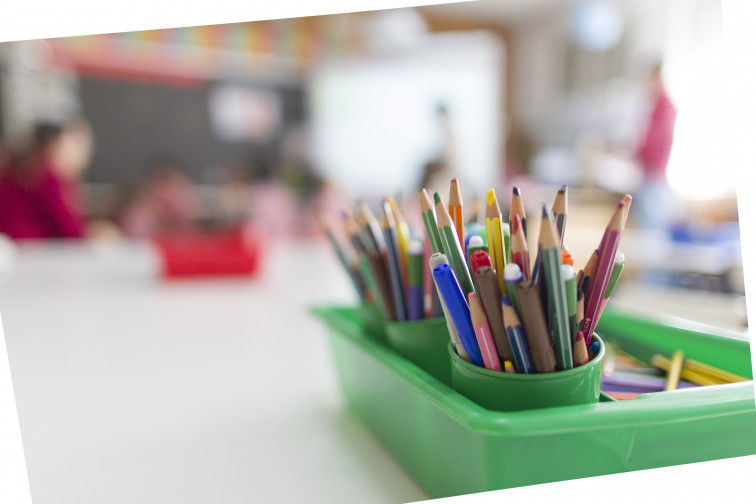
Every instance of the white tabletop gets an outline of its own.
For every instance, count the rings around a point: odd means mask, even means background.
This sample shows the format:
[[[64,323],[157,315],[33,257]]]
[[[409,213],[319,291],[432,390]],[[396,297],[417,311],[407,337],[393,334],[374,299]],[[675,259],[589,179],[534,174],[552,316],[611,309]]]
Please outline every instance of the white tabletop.
[[[12,273],[0,280],[0,304],[34,504],[301,502],[403,502],[425,499],[426,495],[361,424],[343,410],[324,327],[307,312],[312,303],[353,303],[349,283],[326,244],[288,243],[269,249],[262,274],[256,279],[162,281],[157,276],[157,258],[145,244],[37,246],[22,249]]]

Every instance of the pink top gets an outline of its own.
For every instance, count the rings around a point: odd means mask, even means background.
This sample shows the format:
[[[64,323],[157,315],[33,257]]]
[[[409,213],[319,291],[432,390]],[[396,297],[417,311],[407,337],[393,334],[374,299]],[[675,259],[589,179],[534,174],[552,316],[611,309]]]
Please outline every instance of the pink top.
[[[77,207],[78,197],[75,184],[59,179],[51,169],[49,161],[41,159],[36,161],[26,175],[16,175],[6,167],[0,174],[0,232],[14,239],[67,238],[79,238],[83,236],[83,223]]]
[[[645,136],[636,153],[637,158],[643,167],[646,176],[657,177],[664,176],[671,150],[673,138],[674,126],[677,112],[674,106],[664,91],[657,92]]]

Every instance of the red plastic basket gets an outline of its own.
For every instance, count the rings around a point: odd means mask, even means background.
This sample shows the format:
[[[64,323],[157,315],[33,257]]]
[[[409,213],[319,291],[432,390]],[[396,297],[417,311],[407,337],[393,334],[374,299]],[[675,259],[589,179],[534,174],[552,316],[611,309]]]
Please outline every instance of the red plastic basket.
[[[180,233],[158,236],[153,239],[162,259],[162,276],[167,278],[227,276],[250,276],[255,274],[259,268],[260,258],[260,248],[259,241],[254,234],[240,230],[218,232],[200,232]]]

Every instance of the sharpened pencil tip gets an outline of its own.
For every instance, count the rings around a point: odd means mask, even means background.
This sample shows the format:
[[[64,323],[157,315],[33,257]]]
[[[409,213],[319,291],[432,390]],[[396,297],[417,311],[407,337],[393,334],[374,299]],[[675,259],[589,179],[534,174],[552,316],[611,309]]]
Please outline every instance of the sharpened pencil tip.
[[[487,202],[488,206],[492,206],[494,204],[495,198],[495,193],[493,188],[492,188],[488,190],[487,195]]]
[[[434,204],[436,204],[436,205],[441,202],[441,198],[438,192],[434,192]]]
[[[513,194],[517,196],[520,196],[520,188],[516,186],[513,186]]]
[[[546,203],[542,204],[542,218],[544,219],[548,219],[548,210],[546,204],[544,204]]]

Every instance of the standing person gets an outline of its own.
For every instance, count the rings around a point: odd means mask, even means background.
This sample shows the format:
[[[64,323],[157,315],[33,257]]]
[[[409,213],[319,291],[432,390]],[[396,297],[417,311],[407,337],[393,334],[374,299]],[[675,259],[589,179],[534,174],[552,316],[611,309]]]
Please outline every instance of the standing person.
[[[40,123],[34,129],[31,147],[25,155],[13,156],[0,171],[0,231],[14,239],[71,238],[81,238],[84,234],[83,208],[78,185],[80,175],[88,163],[91,155],[91,131],[85,122],[78,120],[63,126],[50,123]]]
[[[672,146],[675,122],[677,111],[668,96],[663,84],[660,63],[651,68],[650,77],[652,100],[651,112],[644,134],[636,152],[636,159],[642,168],[644,177],[644,183],[634,202],[639,227],[652,229],[665,229],[670,225],[674,207],[672,200],[673,195],[667,183],[666,170]]]

